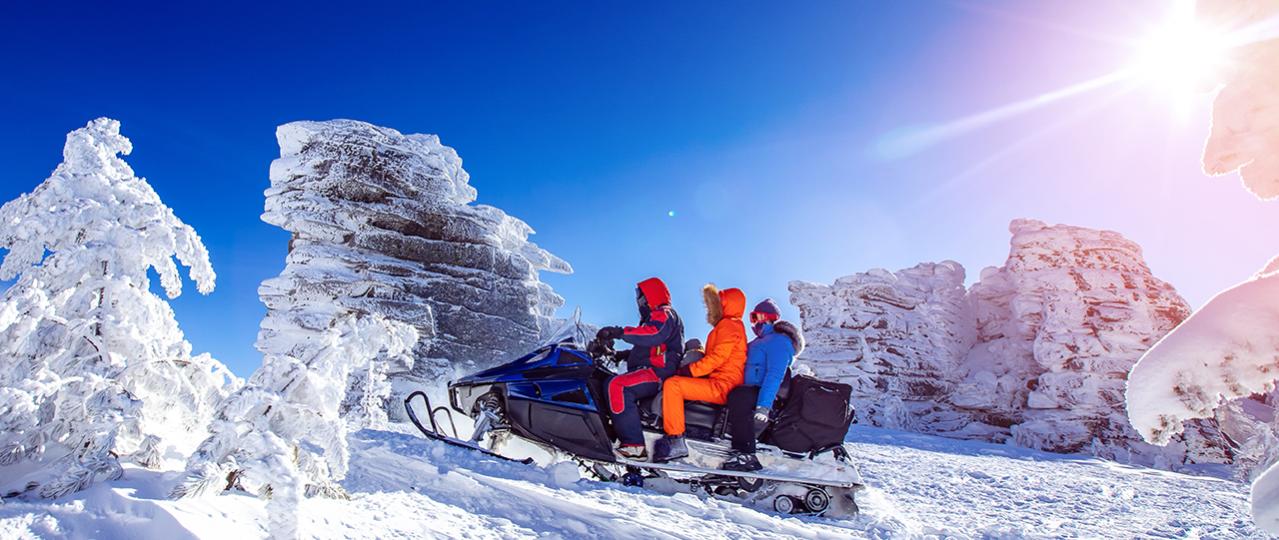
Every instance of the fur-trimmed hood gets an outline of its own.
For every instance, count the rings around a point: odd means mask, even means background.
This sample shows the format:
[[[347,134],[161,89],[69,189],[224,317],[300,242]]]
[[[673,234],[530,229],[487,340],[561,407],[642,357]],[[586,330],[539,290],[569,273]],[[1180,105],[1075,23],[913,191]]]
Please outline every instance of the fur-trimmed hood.
[[[727,317],[740,320],[745,312],[746,297],[740,289],[732,288],[721,291],[713,284],[708,284],[703,287],[703,298],[707,313],[707,322],[714,328],[723,318]]]
[[[774,332],[784,335],[792,341],[795,351],[795,356],[798,357],[802,352],[805,347],[805,342],[801,330],[793,324],[787,321],[779,320],[773,324],[773,328]]]

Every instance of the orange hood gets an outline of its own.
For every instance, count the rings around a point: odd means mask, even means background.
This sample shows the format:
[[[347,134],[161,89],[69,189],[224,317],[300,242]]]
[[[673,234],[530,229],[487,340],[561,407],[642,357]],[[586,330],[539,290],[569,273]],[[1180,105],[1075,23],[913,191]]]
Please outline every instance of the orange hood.
[[[706,308],[708,325],[715,326],[724,318],[728,318],[740,320],[743,316],[746,302],[745,295],[740,289],[732,288],[721,291],[716,288],[714,284],[708,284],[703,287],[703,300]]]
[[[746,298],[743,292],[737,288],[730,288],[719,292],[719,296],[722,308],[723,317],[741,319],[744,313],[746,302]]]

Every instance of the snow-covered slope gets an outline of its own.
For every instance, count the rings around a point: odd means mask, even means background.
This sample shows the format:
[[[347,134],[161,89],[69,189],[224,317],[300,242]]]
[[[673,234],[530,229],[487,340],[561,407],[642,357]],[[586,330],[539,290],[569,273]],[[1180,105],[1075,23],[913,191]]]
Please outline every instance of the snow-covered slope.
[[[1230,462],[1228,446],[1212,421],[1196,424],[1176,447],[1158,448],[1145,443],[1129,426],[1122,406],[1125,375],[1139,356],[1189,314],[1188,306],[1170,285],[1154,277],[1144,262],[1140,247],[1117,233],[1063,225],[1049,226],[1036,220],[1015,220],[1011,224],[1011,252],[1004,266],[984,269],[978,282],[965,291],[963,267],[952,261],[928,263],[896,272],[876,270],[839,279],[832,286],[793,282],[790,287],[812,345],[801,360],[819,374],[852,383],[862,418],[880,426],[994,441],[1012,440],[1025,447],[1068,453],[1084,451],[1125,462],[1171,465]]]
[[[345,483],[351,500],[309,499],[302,502],[302,533],[319,538],[594,538],[627,539],[680,538],[703,540],[726,538],[977,538],[1072,537],[1097,538],[1266,538],[1248,521],[1246,488],[1240,483],[1120,465],[1081,456],[1064,456],[1005,446],[855,426],[850,436],[850,449],[870,487],[858,497],[864,514],[849,521],[780,516],[693,494],[668,495],[581,479],[575,466],[563,463],[545,468],[491,460],[463,450],[399,433],[366,430],[351,435],[351,447],[358,456]],[[264,538],[265,502],[245,495],[178,501],[164,500],[163,487],[176,475],[130,468],[124,479],[48,504],[17,502],[0,505],[0,538]]]
[[[375,314],[414,325],[422,338],[415,351],[414,379],[433,380],[452,372],[452,364],[485,365],[535,344],[563,300],[538,278],[540,271],[571,273],[570,265],[527,240],[533,229],[495,207],[473,204],[477,195],[457,153],[433,135],[409,134],[348,119],[323,122],[295,122],[280,126],[276,133],[282,156],[272,163],[263,219],[292,233],[286,271],[261,285],[260,294],[270,310],[284,312],[307,304],[314,317],[325,317],[326,305]],[[276,350],[268,335],[259,343]]]

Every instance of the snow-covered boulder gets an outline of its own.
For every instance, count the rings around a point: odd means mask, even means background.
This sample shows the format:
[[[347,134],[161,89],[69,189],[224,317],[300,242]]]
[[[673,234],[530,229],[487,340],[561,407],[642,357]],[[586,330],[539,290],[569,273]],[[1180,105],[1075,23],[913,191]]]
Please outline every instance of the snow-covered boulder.
[[[41,496],[54,497],[85,488],[95,480],[120,476],[119,456],[146,466],[157,466],[164,455],[186,455],[203,438],[217,403],[240,382],[209,355],[193,355],[168,303],[150,292],[149,270],[155,270],[168,297],[177,297],[183,285],[176,261],[188,266],[199,291],[206,294],[214,289],[215,276],[202,241],[119,156],[131,153],[132,145],[120,132],[120,122],[102,117],[68,134],[61,164],[44,183],[0,208],[0,247],[9,250],[0,267],[0,279],[18,279],[0,298],[0,496],[37,489]]]
[[[303,326],[310,310],[323,312],[330,303],[414,325],[422,338],[415,350],[414,381],[434,381],[452,373],[455,364],[471,369],[526,351],[552,323],[553,313],[564,301],[539,279],[539,271],[571,273],[570,265],[527,240],[532,230],[527,224],[491,206],[473,204],[477,195],[457,153],[433,135],[409,134],[349,119],[323,122],[292,122],[276,130],[282,156],[272,163],[263,219],[292,233],[285,273],[263,283],[259,294],[272,312],[295,311]],[[265,353],[289,348],[288,336],[280,341],[265,327],[259,345]]]
[[[967,423],[947,402],[962,361],[974,340],[972,318],[965,301],[964,270],[959,263],[947,261],[939,263],[926,263],[895,272],[878,269],[841,278],[829,285],[796,281],[790,283],[791,302],[799,308],[808,345],[802,361],[820,377],[852,383],[859,417],[876,425],[921,431],[940,432],[957,430]]]

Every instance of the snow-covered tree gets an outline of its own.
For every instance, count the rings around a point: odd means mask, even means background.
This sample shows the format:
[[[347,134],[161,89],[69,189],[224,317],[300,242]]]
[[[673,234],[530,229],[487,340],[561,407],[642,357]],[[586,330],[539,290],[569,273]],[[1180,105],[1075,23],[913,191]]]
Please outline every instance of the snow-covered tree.
[[[0,207],[0,247],[8,250],[0,267],[0,279],[17,279],[0,300],[0,467],[13,466],[9,474],[0,473],[0,487],[4,494],[34,490],[48,498],[82,489],[96,480],[122,475],[118,457],[124,456],[145,466],[155,466],[167,451],[187,452],[199,441],[216,405],[239,381],[209,355],[193,356],[168,303],[150,291],[149,268],[157,272],[168,298],[179,296],[183,283],[174,259],[186,266],[200,293],[211,293],[216,278],[201,240],[118,155],[131,153],[131,142],[119,133],[120,122],[102,117],[67,135],[63,162],[39,187]],[[37,466],[19,464],[34,460]]]
[[[264,362],[244,387],[225,401],[210,428],[212,433],[188,461],[188,475],[173,491],[173,497],[186,497],[237,489],[269,498],[270,532],[275,539],[299,537],[297,506],[304,495],[346,496],[338,484],[348,471],[347,422],[340,414],[352,373],[363,372],[370,391],[383,392],[369,396],[380,404],[390,389],[378,364],[395,361],[411,368],[412,360],[405,357],[419,339],[412,325],[388,320],[378,315],[350,313],[329,303],[330,309],[305,304],[292,311],[270,313],[263,323],[257,347],[265,352]]]
[[[1184,420],[1226,415],[1238,417],[1241,409],[1230,401],[1274,390],[1279,376],[1279,257],[1251,279],[1220,293],[1153,347],[1135,365],[1129,377],[1126,398],[1130,421],[1147,441],[1162,444],[1182,431]],[[1247,189],[1263,200],[1279,197],[1279,69],[1279,39],[1248,43],[1235,49],[1214,103],[1212,128],[1203,153],[1204,171],[1217,176],[1238,171]],[[1209,0],[1198,3],[1198,15],[1211,25],[1244,38],[1257,24],[1279,15],[1279,3],[1272,0]],[[1279,535],[1279,468],[1271,465],[1253,481],[1253,517],[1263,529]],[[1275,459],[1276,426],[1258,426],[1241,446],[1245,456],[1264,466]]]

